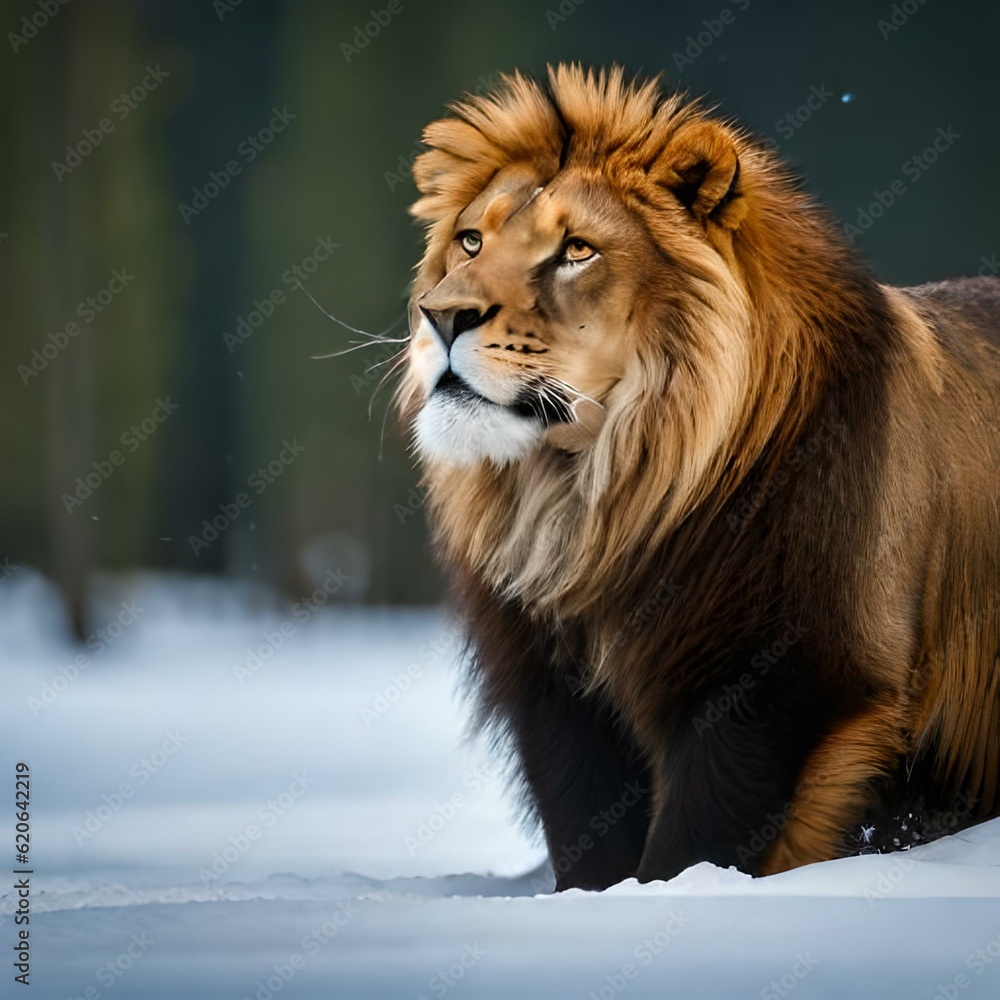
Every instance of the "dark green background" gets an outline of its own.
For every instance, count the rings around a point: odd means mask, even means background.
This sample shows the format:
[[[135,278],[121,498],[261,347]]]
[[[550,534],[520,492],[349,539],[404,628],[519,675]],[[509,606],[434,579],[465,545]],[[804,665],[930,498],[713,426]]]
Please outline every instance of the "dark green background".
[[[353,577],[340,596],[379,602],[424,602],[440,596],[440,580],[428,557],[423,513],[402,517],[400,504],[419,508],[415,472],[391,413],[380,462],[380,430],[392,388],[382,391],[369,420],[368,351],[316,362],[353,339],[280,279],[326,235],[341,245],[306,285],[325,308],[364,330],[381,331],[401,314],[421,238],[405,212],[415,193],[406,170],[422,128],[451,99],[514,67],[537,73],[550,61],[572,59],[665,74],[670,84],[708,95],[754,130],[775,140],[808,187],[848,222],[897,179],[907,190],[857,242],[882,279],[902,284],[979,271],[998,254],[997,4],[907,0],[912,14],[886,38],[877,21],[892,17],[893,3],[637,3],[586,0],[557,22],[558,3],[515,0],[491,3],[408,0],[367,46],[348,58],[342,47],[384,2],[241,1],[228,12],[210,2],[72,0],[25,44],[0,43],[3,116],[0,122],[0,469],[0,557],[51,572],[76,602],[92,570],[147,566],[254,576],[300,593],[338,565]],[[187,540],[293,437],[307,450],[216,542],[195,557]],[[59,498],[167,395],[181,408],[71,515]],[[24,384],[17,370],[119,267],[136,278],[39,376]],[[188,225],[177,208],[233,158],[246,136],[266,125],[276,105],[297,117]],[[278,287],[287,299],[248,341],[230,353],[222,334]],[[115,130],[61,182],[51,167],[87,129],[112,116]],[[157,64],[169,74],[123,122],[109,114],[112,102]],[[932,142],[941,127],[961,136],[918,181],[902,166]],[[735,17],[680,73],[675,56],[727,6]],[[834,94],[792,135],[778,123],[805,101],[814,86]],[[22,0],[0,6],[0,31],[17,33],[39,4]]]

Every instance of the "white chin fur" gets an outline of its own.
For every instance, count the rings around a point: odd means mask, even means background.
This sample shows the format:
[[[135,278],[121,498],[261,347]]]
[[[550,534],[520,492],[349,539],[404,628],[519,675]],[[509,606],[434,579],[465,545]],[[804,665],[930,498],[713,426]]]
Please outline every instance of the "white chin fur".
[[[499,466],[521,459],[531,452],[543,438],[544,428],[539,420],[520,416],[502,407],[484,400],[471,400],[438,393],[431,396],[417,416],[415,426],[417,446],[422,458],[467,466],[486,460]]]

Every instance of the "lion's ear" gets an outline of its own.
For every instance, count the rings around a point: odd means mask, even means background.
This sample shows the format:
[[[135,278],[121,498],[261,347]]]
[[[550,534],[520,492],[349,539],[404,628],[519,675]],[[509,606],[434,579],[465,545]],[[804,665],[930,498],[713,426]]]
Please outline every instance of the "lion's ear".
[[[746,204],[740,190],[740,164],[735,142],[729,130],[718,122],[701,120],[682,126],[670,140],[651,172],[653,178],[671,190],[699,221],[711,220],[728,229],[736,230],[746,214]]]

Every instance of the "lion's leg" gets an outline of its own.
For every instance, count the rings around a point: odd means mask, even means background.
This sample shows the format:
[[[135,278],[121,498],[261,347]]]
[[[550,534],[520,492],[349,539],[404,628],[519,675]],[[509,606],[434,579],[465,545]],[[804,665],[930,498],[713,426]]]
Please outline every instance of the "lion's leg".
[[[847,851],[846,834],[860,823],[872,794],[872,782],[893,772],[906,749],[901,714],[893,703],[876,703],[837,725],[810,755],[802,771],[792,800],[787,823],[765,858],[759,874],[770,874],[844,855]]]
[[[571,680],[541,670],[519,688],[516,704],[509,707],[508,721],[520,761],[522,773],[543,825],[558,890],[573,888],[602,889],[635,874],[649,825],[649,784],[645,766],[630,738],[619,726],[599,694],[584,695]]]
[[[784,810],[816,726],[816,711],[804,700],[797,726],[790,723],[791,705],[776,706],[762,686],[754,703],[778,709],[771,715],[756,711],[748,695],[743,703],[721,713],[717,706],[727,704],[721,688],[701,702],[679,729],[666,739],[656,783],[656,810],[637,875],[640,881],[667,880],[694,863],[707,860],[721,867],[735,866],[754,874],[762,857],[761,831],[784,824]]]

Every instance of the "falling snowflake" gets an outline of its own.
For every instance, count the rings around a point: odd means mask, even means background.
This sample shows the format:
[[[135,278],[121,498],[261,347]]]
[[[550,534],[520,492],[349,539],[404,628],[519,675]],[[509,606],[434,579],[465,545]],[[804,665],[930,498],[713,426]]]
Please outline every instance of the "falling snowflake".
[[[862,826],[861,833],[863,843],[868,844],[870,843],[875,830],[875,825],[870,826]]]

